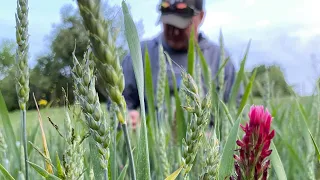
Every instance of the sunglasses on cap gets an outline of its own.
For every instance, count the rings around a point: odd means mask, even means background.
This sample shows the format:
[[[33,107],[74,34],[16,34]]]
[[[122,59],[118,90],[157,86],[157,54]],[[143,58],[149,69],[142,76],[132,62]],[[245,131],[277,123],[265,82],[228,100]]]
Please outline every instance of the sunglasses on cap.
[[[188,17],[196,15],[198,12],[194,9],[189,6],[185,3],[181,2],[177,2],[173,4],[171,4],[168,2],[165,1],[161,3],[160,9],[161,13],[165,14],[168,13],[173,13],[178,14],[182,16]]]

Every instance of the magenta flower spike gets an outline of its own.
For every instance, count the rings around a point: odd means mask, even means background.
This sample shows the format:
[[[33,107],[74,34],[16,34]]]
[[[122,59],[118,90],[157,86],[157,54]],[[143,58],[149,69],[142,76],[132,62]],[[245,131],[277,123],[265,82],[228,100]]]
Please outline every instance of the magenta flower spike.
[[[236,143],[241,148],[237,149],[240,155],[234,155],[235,162],[234,166],[235,166],[236,175],[229,179],[236,180],[266,180],[267,178],[270,161],[268,158],[272,152],[270,148],[270,144],[275,135],[275,131],[273,130],[270,132],[272,117],[268,110],[265,110],[263,106],[251,106],[249,114],[249,123],[246,123],[245,126],[241,125],[240,126],[245,133],[242,140],[237,140]]]

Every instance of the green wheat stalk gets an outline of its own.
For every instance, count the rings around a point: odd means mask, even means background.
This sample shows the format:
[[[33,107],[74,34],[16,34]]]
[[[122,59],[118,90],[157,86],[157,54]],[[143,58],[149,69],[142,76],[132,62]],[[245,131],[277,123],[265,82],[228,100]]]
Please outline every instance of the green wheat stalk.
[[[219,142],[214,133],[212,140],[206,140],[205,146],[205,157],[206,157],[204,162],[203,171],[200,177],[201,180],[218,179],[218,173],[220,157],[219,150],[220,147]]]
[[[157,140],[159,145],[158,152],[159,150],[161,171],[164,177],[167,177],[170,173],[170,167],[169,162],[167,156],[166,148],[165,137],[164,127],[166,122],[165,119],[164,108],[165,96],[165,90],[167,74],[167,67],[166,60],[162,45],[159,45],[159,67],[157,86],[156,96],[157,102],[156,100],[158,110],[157,112],[158,114],[157,119],[159,126],[159,130],[155,128],[157,135],[158,133],[159,137]]]
[[[90,133],[95,141],[99,151],[100,157],[100,164],[104,171],[104,178],[108,180],[108,163],[110,155],[109,144],[110,146],[110,128],[107,127],[107,123],[104,115],[101,109],[98,94],[96,91],[95,86],[94,66],[92,61],[89,61],[91,55],[91,51],[89,49],[84,55],[84,62],[80,64],[73,51],[73,56],[74,64],[73,71],[72,75],[75,82],[75,94],[83,110],[86,120],[87,125],[90,129]]]
[[[63,160],[65,169],[66,179],[74,179],[83,180],[84,178],[82,174],[82,173],[84,169],[84,160],[83,155],[84,157],[84,151],[83,147],[81,143],[81,139],[79,135],[75,133],[75,131],[73,127],[72,126],[71,120],[69,114],[66,109],[66,119],[65,123],[66,131],[66,136],[67,146],[64,154],[64,158]]]
[[[188,177],[188,174],[191,170],[196,156],[199,149],[200,142],[204,135],[205,127],[208,123],[209,119],[211,104],[210,97],[211,99],[210,92],[203,98],[205,99],[200,99],[198,88],[195,82],[191,76],[182,70],[182,77],[184,86],[183,90],[187,99],[187,105],[182,107],[189,113],[193,115],[192,116],[189,123],[188,123],[186,136],[183,140],[182,149],[182,159],[183,167],[182,174],[185,179]]]
[[[15,14],[16,24],[16,42],[18,46],[16,53],[16,64],[17,68],[16,75],[16,88],[18,99],[20,109],[22,115],[21,119],[22,135],[22,141],[24,152],[23,150],[24,155],[25,173],[26,179],[28,180],[29,173],[28,172],[28,166],[27,143],[26,120],[26,109],[27,103],[29,99],[29,79],[28,56],[28,51],[29,47],[28,42],[28,0],[18,0],[17,5],[17,13]]]
[[[9,162],[7,158],[7,153],[8,147],[6,143],[5,139],[0,129],[0,163],[3,164],[6,169],[8,169]]]
[[[106,85],[106,90],[112,102],[117,105],[116,112],[117,119],[118,119],[122,126],[129,156],[130,168],[133,179],[136,179],[136,175],[134,162],[133,155],[131,148],[130,139],[128,133],[127,125],[126,120],[126,113],[125,113],[127,109],[125,100],[122,94],[124,87],[124,77],[118,54],[117,53],[116,45],[114,39],[111,34],[108,30],[110,26],[103,16],[100,9],[101,4],[100,0],[91,1],[83,0],[77,0],[81,16],[82,16],[85,28],[88,32],[91,45],[94,54],[96,58],[93,58],[99,73],[104,81]]]

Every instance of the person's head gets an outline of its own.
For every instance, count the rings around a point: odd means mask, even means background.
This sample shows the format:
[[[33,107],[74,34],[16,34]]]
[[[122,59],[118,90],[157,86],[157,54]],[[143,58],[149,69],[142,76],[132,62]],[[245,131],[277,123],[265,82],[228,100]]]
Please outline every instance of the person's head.
[[[179,50],[188,48],[188,42],[192,28],[194,26],[195,33],[195,37],[199,36],[198,35],[198,29],[202,22],[204,17],[204,10],[203,8],[204,4],[203,0],[161,0],[161,5],[160,10],[161,14],[160,21],[163,25],[163,32],[166,42],[171,48]]]

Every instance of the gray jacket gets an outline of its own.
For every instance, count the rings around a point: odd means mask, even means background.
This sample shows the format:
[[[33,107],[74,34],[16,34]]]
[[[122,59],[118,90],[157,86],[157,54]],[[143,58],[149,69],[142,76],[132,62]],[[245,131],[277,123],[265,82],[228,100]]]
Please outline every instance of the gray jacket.
[[[147,45],[152,70],[153,86],[156,90],[157,81],[157,77],[159,69],[159,63],[158,59],[159,49],[158,45],[162,42],[163,50],[166,51],[175,63],[172,64],[175,74],[178,88],[181,82],[180,68],[175,64],[176,63],[183,67],[186,71],[188,58],[187,57],[187,51],[177,51],[170,48],[165,42],[163,38],[162,34],[153,39],[141,42],[141,46],[143,61],[144,63],[144,58],[145,48]],[[134,72],[131,58],[129,53],[124,59],[122,63],[123,70],[125,79],[125,88],[123,94],[127,104],[127,107],[129,110],[138,108],[140,105],[137,88]],[[218,70],[220,65],[220,49],[218,45],[210,41],[206,38],[200,32],[199,37],[199,45],[207,62],[211,69],[212,77],[214,77]],[[225,79],[226,87],[224,95],[224,102],[228,101],[235,78],[235,67],[230,59],[225,66]],[[172,69],[168,68],[167,74],[170,86],[170,90],[173,95],[172,75],[171,70]],[[241,98],[242,89],[239,93],[238,98]],[[168,63],[166,67],[170,67]],[[225,54],[228,55],[227,51]]]

